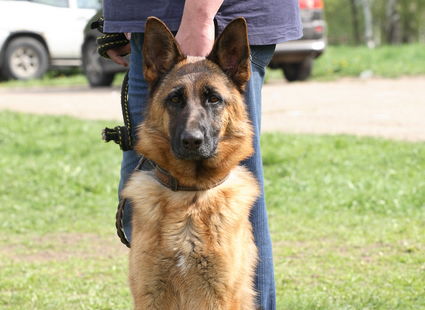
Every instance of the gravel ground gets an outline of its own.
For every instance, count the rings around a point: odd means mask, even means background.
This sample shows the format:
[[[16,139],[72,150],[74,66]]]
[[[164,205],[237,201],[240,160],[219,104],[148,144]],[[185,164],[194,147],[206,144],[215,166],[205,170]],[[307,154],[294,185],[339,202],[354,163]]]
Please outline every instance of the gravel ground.
[[[425,141],[425,76],[418,77],[405,77],[397,79],[343,79],[331,82],[314,82],[288,83],[284,81],[272,81],[263,87],[263,110],[262,127],[263,131],[278,131],[292,133],[334,134],[351,134],[363,136],[376,136],[399,140],[418,141]],[[91,89],[88,87],[68,88],[56,88],[16,89],[8,89],[0,88],[0,110],[9,110],[40,114],[67,115],[85,119],[100,119],[111,120],[111,126],[122,124],[122,117],[120,107],[120,88],[110,88]]]

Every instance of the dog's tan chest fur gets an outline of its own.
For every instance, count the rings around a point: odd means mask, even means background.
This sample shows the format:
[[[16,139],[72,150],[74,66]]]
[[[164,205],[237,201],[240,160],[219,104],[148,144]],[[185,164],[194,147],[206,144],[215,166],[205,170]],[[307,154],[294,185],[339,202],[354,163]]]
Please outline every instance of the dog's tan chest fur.
[[[133,201],[133,237],[130,255],[130,264],[133,271],[130,275],[133,292],[151,292],[138,297],[138,304],[144,304],[148,310],[150,303],[169,301],[169,309],[229,309],[224,306],[236,298],[252,304],[253,296],[251,278],[254,272],[256,253],[249,221],[249,210],[258,193],[256,183],[251,174],[242,167],[238,167],[232,173],[229,179],[220,186],[206,191],[194,192],[174,192],[158,183],[150,172],[134,173],[122,194]],[[250,244],[251,251],[242,251],[241,244]],[[183,302],[191,300],[191,305],[181,306]],[[235,296],[235,294],[241,294],[247,296]],[[210,296],[210,300],[206,300],[205,296]]]

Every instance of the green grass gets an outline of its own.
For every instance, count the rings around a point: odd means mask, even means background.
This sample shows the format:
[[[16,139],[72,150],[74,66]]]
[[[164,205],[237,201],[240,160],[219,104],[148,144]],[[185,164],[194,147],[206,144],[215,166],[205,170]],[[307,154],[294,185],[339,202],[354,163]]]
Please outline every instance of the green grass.
[[[266,182],[266,193],[271,227],[275,250],[276,273],[279,309],[425,309],[425,180],[423,176],[425,165],[425,143],[396,142],[379,139],[344,136],[318,136],[273,134],[263,136],[263,153]]]
[[[81,68],[72,68],[74,69],[56,70],[52,70],[47,72],[41,79],[19,80],[0,80],[0,88],[32,87],[59,86],[71,87],[72,86],[88,86],[89,84],[87,77],[83,73]],[[125,72],[116,74],[112,85],[117,86],[121,86],[124,78]]]
[[[358,77],[363,72],[369,70],[376,76],[387,78],[394,78],[407,75],[425,75],[425,44],[409,44],[411,45],[391,46],[384,46],[373,49],[369,49],[363,46],[358,47],[346,46],[329,46],[322,56],[315,60],[311,79],[316,80],[334,80],[343,77]],[[268,73],[268,79],[280,79],[282,76],[281,70],[270,70]]]
[[[365,47],[350,47],[346,46],[330,47],[323,56],[316,61],[314,65],[313,78],[336,78],[348,76],[359,76],[363,71],[370,70],[376,75],[387,78],[392,78],[407,75],[418,75],[425,74],[425,44],[409,44],[411,45],[391,46],[383,46],[371,50]]]
[[[115,236],[114,219],[117,202],[117,187],[119,176],[121,150],[117,146],[103,143],[100,134],[102,127],[116,123],[96,122],[86,122],[67,117],[47,117],[5,112],[0,112],[0,147],[1,151],[0,164],[0,269],[0,309],[131,309],[131,299],[126,281],[127,257],[113,252],[122,248]]]
[[[346,136],[324,136],[268,134],[262,136],[267,203],[274,246],[278,302],[279,309],[425,309],[425,178],[425,144]],[[116,123],[83,121],[67,117],[37,116],[0,111],[0,234],[0,309],[131,309],[132,303],[127,281],[127,257],[123,246],[115,235],[114,222],[121,153],[117,145],[105,144],[100,140],[100,129]]]

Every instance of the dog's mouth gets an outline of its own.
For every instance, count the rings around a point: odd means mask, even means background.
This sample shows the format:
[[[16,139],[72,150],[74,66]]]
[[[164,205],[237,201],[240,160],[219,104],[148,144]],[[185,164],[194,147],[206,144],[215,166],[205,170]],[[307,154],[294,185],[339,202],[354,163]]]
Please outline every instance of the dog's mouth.
[[[213,155],[209,156],[211,155],[206,156],[202,154],[195,154],[191,153],[193,154],[176,154],[176,156],[180,159],[190,161],[199,161],[208,159],[212,157]]]

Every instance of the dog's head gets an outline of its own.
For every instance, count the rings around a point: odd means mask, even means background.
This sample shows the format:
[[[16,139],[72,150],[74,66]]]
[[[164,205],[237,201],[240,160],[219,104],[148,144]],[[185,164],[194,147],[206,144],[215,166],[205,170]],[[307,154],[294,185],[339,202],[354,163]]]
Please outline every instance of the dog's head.
[[[246,21],[242,18],[234,19],[223,31],[217,39],[210,54],[205,58],[184,56],[173,36],[163,22],[156,18],[149,18],[146,23],[143,52],[144,58],[144,75],[149,85],[149,102],[144,121],[139,128],[137,150],[153,160],[172,174],[179,177],[196,173],[197,177],[206,177],[214,171],[228,171],[253,152],[251,126],[248,121],[243,96],[245,85],[250,76],[249,48]]]

